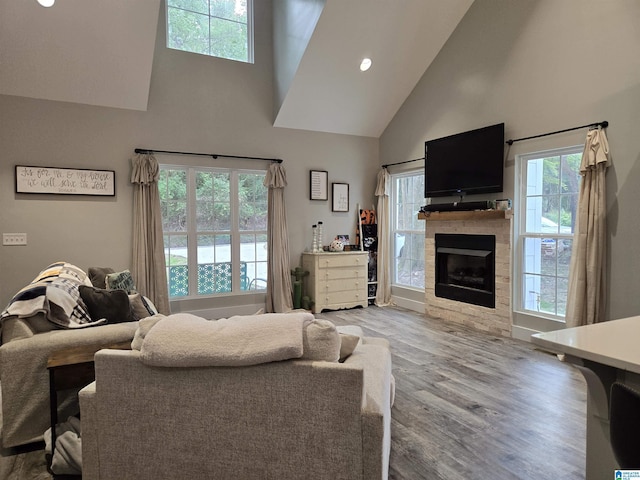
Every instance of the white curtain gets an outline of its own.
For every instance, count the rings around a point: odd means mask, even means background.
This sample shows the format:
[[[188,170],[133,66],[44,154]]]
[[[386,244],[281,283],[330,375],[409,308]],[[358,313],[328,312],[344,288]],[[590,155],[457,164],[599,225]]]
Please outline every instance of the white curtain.
[[[377,288],[375,302],[376,306],[388,306],[391,302],[391,286],[390,275],[391,269],[390,240],[389,236],[390,228],[390,195],[391,181],[390,176],[386,168],[382,168],[377,177],[377,185],[375,194],[378,198],[377,204],[378,238],[377,267]]]
[[[566,325],[570,327],[596,323],[604,320],[606,299],[605,292],[606,228],[606,189],[605,180],[606,170],[610,164],[609,148],[605,131],[600,128],[588,132],[580,168],[582,178],[578,203],[578,215],[571,260],[567,298]]]
[[[263,184],[269,188],[268,195],[268,262],[266,312],[286,312],[292,310],[293,306],[292,297],[292,287],[289,254],[288,232],[284,196],[284,189],[287,184],[285,168],[280,163],[271,163]]]
[[[160,313],[166,314],[170,313],[163,239],[162,222],[158,183],[160,169],[158,163],[153,155],[145,154],[136,154],[132,159],[132,169],[131,180],[134,190],[133,217],[133,263],[131,271],[138,291],[152,300]]]

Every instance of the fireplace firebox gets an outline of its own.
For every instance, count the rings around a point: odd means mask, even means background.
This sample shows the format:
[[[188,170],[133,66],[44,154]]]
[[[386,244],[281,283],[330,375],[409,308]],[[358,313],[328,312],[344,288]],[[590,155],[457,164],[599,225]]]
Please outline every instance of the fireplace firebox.
[[[435,271],[435,296],[486,307],[495,308],[495,250],[496,240],[494,235],[442,234],[435,234],[435,248],[436,252]]]

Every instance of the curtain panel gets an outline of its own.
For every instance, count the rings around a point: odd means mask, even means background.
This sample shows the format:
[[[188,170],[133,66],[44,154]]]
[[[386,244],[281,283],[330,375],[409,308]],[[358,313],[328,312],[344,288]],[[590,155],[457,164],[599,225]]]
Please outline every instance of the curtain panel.
[[[580,168],[581,181],[578,203],[578,215],[571,259],[567,297],[566,326],[571,327],[596,323],[604,320],[606,301],[605,293],[606,257],[606,187],[605,181],[606,171],[610,164],[609,147],[605,131],[600,128],[588,132]]]
[[[377,177],[377,185],[375,194],[378,198],[377,204],[378,228],[377,286],[375,302],[376,306],[387,306],[391,304],[391,295],[390,232],[390,198],[391,178],[386,168],[382,168]]]
[[[165,257],[163,240],[162,219],[158,186],[160,167],[154,156],[149,154],[136,154],[132,159],[132,166],[131,181],[134,190],[133,211],[133,263],[131,271],[138,291],[151,299],[160,313],[166,314],[170,313]]]
[[[272,163],[269,168],[265,177],[264,185],[268,187],[268,260],[267,283],[266,313],[291,311],[293,307],[288,232],[284,194],[284,189],[287,184],[285,168],[280,163]]]

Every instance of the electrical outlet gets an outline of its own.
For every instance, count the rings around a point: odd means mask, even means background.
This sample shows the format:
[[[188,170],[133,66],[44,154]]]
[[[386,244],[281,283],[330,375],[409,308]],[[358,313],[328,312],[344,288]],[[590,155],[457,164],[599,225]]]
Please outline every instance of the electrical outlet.
[[[3,246],[10,246],[27,245],[27,233],[3,233]]]

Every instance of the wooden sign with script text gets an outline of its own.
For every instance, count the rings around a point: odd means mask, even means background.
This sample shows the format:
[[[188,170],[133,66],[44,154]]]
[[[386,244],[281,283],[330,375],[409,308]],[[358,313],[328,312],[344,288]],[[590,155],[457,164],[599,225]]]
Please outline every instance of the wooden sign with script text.
[[[115,195],[115,172],[108,170],[97,170],[26,166],[16,166],[16,193],[34,193],[57,194],[113,196]]]

